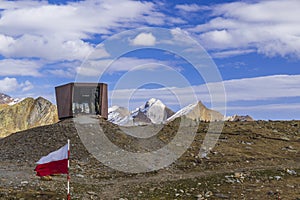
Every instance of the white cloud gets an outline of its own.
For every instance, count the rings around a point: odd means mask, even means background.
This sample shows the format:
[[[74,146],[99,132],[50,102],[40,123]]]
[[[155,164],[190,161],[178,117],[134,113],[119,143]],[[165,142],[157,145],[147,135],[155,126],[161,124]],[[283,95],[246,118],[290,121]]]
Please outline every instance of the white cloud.
[[[0,60],[0,76],[9,76],[13,75],[26,76],[33,76],[37,77],[42,75],[39,72],[40,67],[41,69],[42,64],[37,61],[25,60],[3,59],[4,60]]]
[[[6,77],[4,79],[0,80],[0,92],[4,93],[9,92],[11,92],[17,90],[27,91],[32,89],[33,87],[32,83],[29,81],[28,80],[23,83],[18,83],[17,79],[16,78],[12,78]]]
[[[238,49],[236,50],[228,50],[217,52],[212,53],[212,56],[215,58],[222,58],[235,56],[240,55],[252,53],[257,51],[253,49]]]
[[[257,77],[253,78],[237,79],[223,81],[221,84],[224,85],[227,102],[246,101],[250,102],[253,101],[270,100],[270,101],[282,98],[293,97],[300,97],[300,75],[274,75],[272,76]],[[178,88],[174,87],[175,88],[145,89],[139,90],[139,94],[138,98],[142,100],[154,97],[163,99],[167,105],[178,105],[178,103],[174,97],[174,94],[181,97],[182,105],[187,105],[194,102],[190,101],[195,98],[190,94],[190,88],[182,87],[184,88]],[[215,100],[222,99],[223,94],[221,89],[223,88],[215,89],[220,86],[220,83],[211,83],[195,86],[191,86],[198,98],[200,100],[206,103],[211,103],[211,95],[214,95]],[[117,98],[116,102],[128,102],[123,98],[128,96],[128,93],[133,93],[134,89],[126,89],[113,91],[115,93],[114,97]],[[214,91],[220,91],[220,93],[210,94],[208,90],[208,86],[217,90]]]
[[[73,40],[61,41],[59,38],[53,37],[46,38],[42,36],[35,36],[26,34],[16,39],[12,39],[11,37],[6,37],[6,40],[7,45],[0,46],[0,54],[5,55],[3,56],[8,57],[19,58],[17,57],[38,58],[45,59],[50,61],[71,60],[81,60],[85,58],[93,49],[91,45],[81,40]],[[0,44],[1,42],[1,34],[0,36]],[[5,38],[3,35],[2,38]]]
[[[88,38],[90,33],[100,33],[104,34],[110,32],[111,29],[115,27],[122,27],[124,23],[130,22],[139,21],[144,14],[151,14],[154,10],[154,4],[148,2],[132,1],[128,0],[120,1],[113,0],[111,1],[84,1],[69,3],[65,5],[45,5],[45,1],[32,7],[25,6],[14,9],[7,9],[2,12],[2,16],[0,22],[2,28],[0,32],[15,36],[26,34],[39,35],[46,35],[53,34],[61,36],[64,39],[69,39]]]
[[[47,72],[57,77],[71,78],[75,78],[76,74],[76,70],[73,70],[76,68],[67,68],[65,69],[55,69],[47,70]]]
[[[89,59],[101,59],[106,58],[111,56],[106,50],[103,44],[98,45],[95,49],[94,47],[93,51],[88,56]]]
[[[132,70],[138,71],[136,70],[142,70],[146,71],[158,69],[159,70],[172,68],[178,71],[181,69],[168,61],[164,61],[153,59],[144,59],[133,57],[122,57],[116,60],[109,59],[95,60],[90,60],[86,61],[83,65],[77,68],[77,73],[81,75],[88,76],[93,76],[100,77],[98,76],[104,72],[104,71],[108,73],[123,72],[124,72]]]
[[[0,9],[11,9],[26,8],[24,7],[30,8],[38,6],[41,6],[42,4],[46,5],[47,3],[48,2],[44,1],[28,0],[24,1],[1,1]]]
[[[96,1],[88,0],[87,1],[69,2],[66,4],[56,5],[52,5],[45,1],[2,1],[0,13],[0,53],[7,58],[17,58],[21,57],[46,59],[51,61],[74,60],[81,60],[93,50],[95,47],[84,39],[94,39],[95,34],[100,35],[104,37],[111,34],[115,31],[119,31],[130,28],[134,28],[140,25],[161,25],[169,23],[185,23],[179,18],[170,17],[158,11],[157,5],[151,2],[143,1],[124,0],[120,1],[116,0],[107,1],[97,0]],[[148,37],[145,45],[153,43],[153,37]]]
[[[28,91],[34,88],[33,84],[29,81],[27,79],[25,82],[20,84],[20,88],[21,87],[23,92]]]
[[[231,115],[237,114],[242,115],[249,115],[253,117],[255,119],[259,119],[270,120],[268,119],[277,120],[290,120],[295,119],[299,120],[299,116],[300,104],[298,103],[293,103],[281,102],[279,103],[273,103],[269,104],[265,103],[260,105],[255,105],[235,106],[231,106],[227,107],[227,109]]]
[[[17,89],[18,87],[18,83],[16,79],[14,78],[9,78],[7,77],[1,80],[0,81],[0,91],[4,93],[12,91]]]
[[[7,53],[7,52],[11,45],[12,46],[14,44],[15,40],[11,37],[0,34],[0,54],[4,54]]]
[[[272,75],[274,76],[269,76],[250,78],[238,79],[223,81],[225,89],[228,102],[239,101],[248,101],[265,100],[269,100],[281,98],[292,97],[300,97],[300,75]],[[212,85],[215,83],[211,83]]]
[[[50,77],[54,76],[56,77],[71,78],[75,78],[77,70],[76,72],[76,70],[79,65],[80,67],[81,61],[72,61],[70,62],[64,61],[61,62],[47,63],[46,64],[41,70],[44,77]]]
[[[185,52],[189,52],[193,54],[197,53],[202,52],[202,48],[199,46],[199,42],[198,42],[192,37],[191,37],[189,32],[181,28],[177,27],[175,28],[173,28],[168,31],[171,35],[171,37],[167,38],[159,38],[158,42],[157,42],[160,46],[162,43],[162,47],[165,43],[166,44],[173,47],[175,51],[178,51],[180,49]]]
[[[135,37],[131,42],[133,45],[140,46],[154,46],[156,42],[156,40],[155,35],[154,37],[152,33],[141,33]]]
[[[239,111],[249,112],[250,111],[255,111],[270,110],[279,112],[283,110],[290,112],[292,111],[293,112],[296,110],[300,110],[300,104],[298,103],[283,103],[279,104],[268,104],[249,106],[231,106],[227,108],[229,109]]]
[[[183,18],[175,17],[169,17],[169,23],[170,21],[171,25],[176,24],[185,24],[188,22],[182,19]]]
[[[200,6],[196,4],[178,4],[180,5],[176,5],[175,8],[186,12],[195,12],[204,10],[208,10],[211,9],[207,6]]]
[[[177,27],[172,29],[171,28],[170,32],[172,35],[172,39],[171,43],[174,43],[182,45],[190,46],[194,46],[195,44],[195,42],[193,38],[191,38],[188,32],[180,28]]]
[[[222,4],[212,7],[212,14],[213,18],[206,24],[201,24],[189,30],[197,34],[202,44],[208,49],[217,51],[222,50],[254,49],[260,53],[269,56],[274,56],[278,55],[283,57],[290,56],[300,57],[300,14],[298,9],[300,6],[300,1],[296,0],[289,0],[285,1],[275,0],[268,0],[270,1],[246,2],[238,2]],[[248,53],[246,50],[244,53]]]
[[[269,100],[281,98],[292,97],[300,97],[300,75],[275,75],[271,76],[267,76],[251,78],[237,79],[223,81],[228,102],[239,101],[248,101],[265,100]],[[205,90],[204,85],[195,87],[195,91],[199,91],[201,95]],[[205,101],[210,100],[207,95],[204,100]],[[207,83],[214,88],[214,83]]]

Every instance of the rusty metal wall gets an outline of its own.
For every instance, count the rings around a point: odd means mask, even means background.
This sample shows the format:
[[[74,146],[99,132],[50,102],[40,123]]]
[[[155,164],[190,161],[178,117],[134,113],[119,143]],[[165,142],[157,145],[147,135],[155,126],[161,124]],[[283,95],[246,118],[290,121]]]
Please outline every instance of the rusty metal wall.
[[[67,84],[55,87],[56,97],[57,106],[59,119],[69,118],[74,116],[72,109],[74,98],[73,100],[74,87],[78,88],[91,87],[100,88],[99,94],[100,96],[99,101],[100,111],[100,115],[106,119],[108,118],[108,89],[107,84],[103,83],[69,83]]]
[[[99,104],[101,105],[101,116],[105,118],[106,120],[108,117],[108,89],[107,84],[102,83],[100,86],[100,94],[101,96]]]
[[[68,83],[70,84],[67,84],[55,87],[56,96],[56,100],[57,106],[59,120],[60,119],[71,117],[73,116],[72,111],[72,104],[73,88],[74,84],[72,83]]]

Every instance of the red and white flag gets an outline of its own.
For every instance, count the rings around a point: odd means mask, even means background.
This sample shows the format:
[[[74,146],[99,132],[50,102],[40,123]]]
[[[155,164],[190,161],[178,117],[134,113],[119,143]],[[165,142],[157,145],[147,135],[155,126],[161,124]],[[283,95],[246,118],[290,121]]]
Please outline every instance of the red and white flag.
[[[54,174],[68,174],[68,156],[69,158],[68,144],[66,144],[66,145],[57,150],[53,152],[52,152],[46,156],[42,157],[37,163],[38,164],[35,169],[37,177],[38,176],[46,176]]]

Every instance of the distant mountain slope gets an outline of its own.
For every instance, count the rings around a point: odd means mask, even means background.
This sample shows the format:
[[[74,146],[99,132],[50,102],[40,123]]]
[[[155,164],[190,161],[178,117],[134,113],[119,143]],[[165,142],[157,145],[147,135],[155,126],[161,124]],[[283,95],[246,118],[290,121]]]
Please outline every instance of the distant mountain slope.
[[[144,122],[149,123],[159,124],[163,122],[168,119],[168,118],[174,114],[174,112],[170,109],[158,99],[152,98],[151,99],[146,102],[146,103],[135,110],[131,113],[131,115],[136,123],[140,122]]]
[[[1,93],[0,94],[0,104],[6,104],[11,103],[14,99],[8,95]]]
[[[224,116],[220,113],[216,111],[209,109],[205,106],[200,101],[194,104],[191,104],[183,108],[174,114],[174,115],[167,119],[167,121],[172,121],[177,118],[184,116],[188,118],[189,119],[201,121],[219,121],[224,120]]]
[[[151,98],[144,104],[134,110],[134,111],[130,112],[125,108],[117,106],[112,106],[114,107],[109,108],[109,112],[108,121],[109,121],[116,124],[125,126],[140,125],[153,123],[154,124],[161,124],[171,116],[175,113],[174,112],[161,102],[159,99]]]
[[[154,98],[152,98],[143,105],[131,112],[127,109],[122,107],[116,106],[109,108],[109,112],[108,121],[120,125],[125,126],[129,126],[149,124],[159,124],[171,121],[179,117],[185,116],[186,117],[193,120],[204,121],[219,121],[224,120],[224,116],[220,113],[216,111],[209,109],[203,105],[200,101],[194,104],[191,104],[183,108],[175,113],[165,105],[159,100]]]
[[[254,119],[250,116],[248,115],[244,116],[236,115],[232,115],[234,116],[227,117],[226,120],[229,121],[254,121]]]
[[[113,106],[108,109],[108,121],[109,121],[115,124],[122,125],[133,125],[133,121],[130,115],[130,111],[126,108],[118,106]]]
[[[8,105],[0,107],[0,137],[5,137],[15,132],[43,125],[52,124],[58,121],[57,111],[56,106],[47,100],[41,97],[35,99],[31,98],[27,98],[20,102],[12,105]]]

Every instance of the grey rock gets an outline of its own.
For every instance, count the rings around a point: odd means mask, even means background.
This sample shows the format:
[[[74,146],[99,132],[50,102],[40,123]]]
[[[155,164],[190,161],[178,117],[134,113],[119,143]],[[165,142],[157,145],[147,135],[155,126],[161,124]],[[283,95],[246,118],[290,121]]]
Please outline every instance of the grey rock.
[[[83,178],[84,178],[84,175],[80,174],[76,174],[76,177]]]
[[[294,170],[287,169],[286,172],[291,175],[297,175],[297,172]]]

